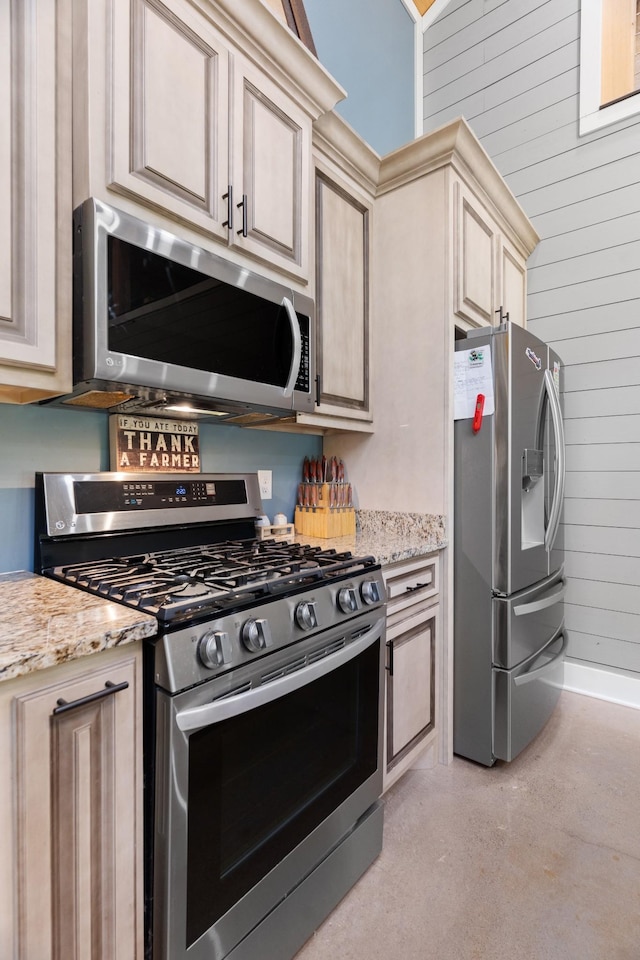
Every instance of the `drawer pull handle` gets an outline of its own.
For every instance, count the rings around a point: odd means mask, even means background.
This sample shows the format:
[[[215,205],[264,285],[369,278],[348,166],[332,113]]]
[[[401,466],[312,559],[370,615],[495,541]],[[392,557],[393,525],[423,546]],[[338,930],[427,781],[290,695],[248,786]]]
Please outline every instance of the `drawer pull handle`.
[[[57,706],[52,710],[52,715],[56,716],[70,710],[78,708],[92,702],[99,700],[128,688],[129,684],[127,681],[117,684],[107,680],[104,689],[70,702],[61,698],[57,700]]]
[[[413,586],[406,586],[406,592],[414,592],[425,587],[429,585],[427,582],[423,583],[418,582]]]

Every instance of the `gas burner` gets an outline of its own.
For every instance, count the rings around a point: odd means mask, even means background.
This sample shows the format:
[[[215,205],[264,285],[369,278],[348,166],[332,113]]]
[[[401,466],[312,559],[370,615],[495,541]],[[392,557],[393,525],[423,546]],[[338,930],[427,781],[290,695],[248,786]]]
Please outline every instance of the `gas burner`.
[[[250,539],[175,548],[73,564],[45,571],[57,578],[155,615],[167,624],[176,624],[246,607],[267,599],[275,599],[311,586],[315,588],[364,571],[375,562],[372,557],[354,558],[350,552],[285,541],[261,541]]]
[[[186,582],[178,582],[168,588],[167,595],[172,598],[176,597],[177,599],[187,598],[191,598],[209,595],[211,592],[206,583],[198,581],[188,581]]]

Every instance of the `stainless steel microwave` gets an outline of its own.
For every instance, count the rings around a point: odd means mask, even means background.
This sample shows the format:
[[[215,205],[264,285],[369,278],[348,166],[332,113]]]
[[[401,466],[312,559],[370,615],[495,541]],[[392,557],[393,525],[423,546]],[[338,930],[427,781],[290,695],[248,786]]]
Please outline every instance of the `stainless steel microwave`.
[[[314,306],[310,299],[129,214],[93,198],[79,206],[74,218],[74,392],[56,402],[81,408],[96,407],[113,412],[143,411],[248,423],[314,410]]]

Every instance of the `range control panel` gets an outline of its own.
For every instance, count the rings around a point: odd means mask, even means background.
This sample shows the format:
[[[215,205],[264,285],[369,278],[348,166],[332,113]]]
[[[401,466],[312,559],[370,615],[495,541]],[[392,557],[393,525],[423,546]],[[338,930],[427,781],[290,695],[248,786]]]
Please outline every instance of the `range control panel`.
[[[76,514],[91,514],[118,511],[158,509],[168,510],[186,507],[247,504],[246,483],[242,480],[221,479],[217,480],[141,480],[137,479],[114,482],[75,481],[73,485]]]

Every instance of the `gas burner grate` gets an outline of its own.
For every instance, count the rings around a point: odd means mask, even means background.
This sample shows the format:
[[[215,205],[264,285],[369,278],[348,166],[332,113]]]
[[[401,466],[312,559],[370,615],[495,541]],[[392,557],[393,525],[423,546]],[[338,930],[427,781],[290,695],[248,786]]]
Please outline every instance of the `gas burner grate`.
[[[262,599],[291,593],[307,585],[326,582],[364,570],[376,563],[374,557],[354,558],[351,552],[282,541],[227,541],[218,544],[172,549],[51,568],[45,572],[56,578],[153,614],[164,622],[182,622],[209,614],[245,607]]]

